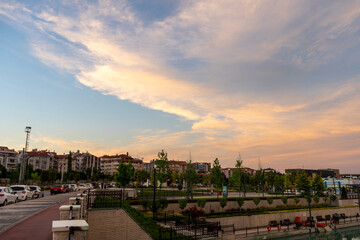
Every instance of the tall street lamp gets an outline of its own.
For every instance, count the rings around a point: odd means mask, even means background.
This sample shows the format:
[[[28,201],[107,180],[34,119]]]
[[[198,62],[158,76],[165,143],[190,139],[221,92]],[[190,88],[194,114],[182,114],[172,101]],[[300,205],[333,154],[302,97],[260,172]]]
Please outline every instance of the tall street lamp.
[[[153,167],[154,183],[154,187],[153,202],[153,219],[155,220],[156,209],[156,205],[155,200],[156,202],[155,198],[156,200],[156,165],[155,163]]]

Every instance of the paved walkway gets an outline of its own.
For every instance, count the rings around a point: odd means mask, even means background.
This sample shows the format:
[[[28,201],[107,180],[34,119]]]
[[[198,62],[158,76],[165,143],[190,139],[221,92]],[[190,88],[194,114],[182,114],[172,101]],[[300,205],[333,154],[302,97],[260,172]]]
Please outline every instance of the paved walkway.
[[[60,216],[59,208],[61,205],[68,204],[68,199],[61,202],[40,212],[17,224],[0,235],[0,240],[16,240],[20,239],[37,240],[52,240],[52,220],[59,220]]]

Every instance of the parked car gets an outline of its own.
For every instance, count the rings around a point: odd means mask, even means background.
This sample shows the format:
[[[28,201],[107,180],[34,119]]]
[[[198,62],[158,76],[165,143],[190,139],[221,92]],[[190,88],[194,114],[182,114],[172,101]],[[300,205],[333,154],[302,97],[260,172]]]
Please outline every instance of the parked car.
[[[33,196],[33,194],[30,189],[29,186],[25,185],[12,185],[14,186],[10,186],[13,191],[18,195],[18,199],[21,200],[25,201],[27,199],[31,199]]]
[[[44,193],[42,192],[40,187],[38,186],[30,185],[32,186],[29,186],[30,189],[33,193],[33,198],[35,198],[44,197]]]
[[[73,191],[77,191],[78,189],[76,184],[69,184],[69,186],[72,192]]]
[[[50,187],[50,191],[51,195],[59,193],[65,193],[67,191],[65,186],[63,185],[54,185]]]
[[[7,187],[0,187],[0,205],[6,206],[7,204],[12,202],[14,203],[18,202],[18,196],[11,188]]]
[[[90,183],[86,183],[86,187],[89,189],[93,189],[94,188],[92,184]]]
[[[70,188],[70,185],[68,184],[64,184],[63,186],[65,190],[66,193],[72,191]]]

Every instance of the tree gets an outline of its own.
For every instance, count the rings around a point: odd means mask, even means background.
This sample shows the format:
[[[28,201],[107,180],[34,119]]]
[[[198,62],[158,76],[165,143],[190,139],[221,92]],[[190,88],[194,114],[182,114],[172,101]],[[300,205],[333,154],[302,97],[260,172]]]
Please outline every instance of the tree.
[[[35,172],[31,174],[31,179],[35,181],[41,180],[40,179],[40,177],[37,172]]]
[[[278,192],[281,190],[281,192],[283,192],[284,186],[284,175],[278,174],[276,174],[274,180],[275,191]]]
[[[49,171],[42,171],[42,173],[40,175],[40,179],[41,183],[49,182]]]
[[[144,170],[140,170],[136,172],[136,176],[137,180],[141,183],[141,187],[144,183],[145,182],[146,182],[149,176],[148,172]]]
[[[241,188],[243,185],[243,173],[241,169],[242,163],[243,161],[239,158],[240,159],[236,160],[236,166],[235,164],[236,169],[233,171],[233,175],[231,176],[230,181],[233,185],[235,185],[239,186],[239,198],[240,196]]]
[[[115,180],[116,184],[120,185],[123,189],[123,199],[125,194],[125,189],[126,185],[130,183],[131,180],[133,180],[134,174],[134,168],[131,163],[129,164],[124,164],[122,161],[119,166],[115,175]]]
[[[71,151],[69,151],[68,158],[67,173],[69,174],[72,170],[72,155]]]
[[[325,188],[324,183],[320,175],[316,174],[311,183],[312,189],[313,191],[316,196],[323,196],[324,194]]]
[[[160,189],[162,186],[162,184],[166,182],[171,176],[171,171],[169,166],[169,162],[167,156],[167,151],[166,153],[163,149],[162,151],[158,153],[158,159],[156,159],[156,178],[160,183]]]
[[[186,184],[186,193],[187,197],[191,197],[191,200],[193,197],[192,190],[193,186],[196,182],[197,180],[197,176],[196,171],[194,165],[193,167],[190,160],[187,164],[187,165],[186,169],[184,173],[184,177]]]
[[[309,177],[305,171],[303,171],[305,170],[301,171],[301,173],[298,173],[296,184],[297,184],[297,187],[299,190],[307,192],[310,188],[311,184],[310,186],[310,181]]]
[[[219,188],[225,183],[225,178],[226,178],[224,174],[221,170],[221,166],[219,163],[219,161],[217,157],[214,161],[213,166],[210,172],[210,180],[212,184]],[[218,194],[217,195],[218,197]]]
[[[0,164],[0,178],[6,178],[7,176],[7,170],[4,166]]]

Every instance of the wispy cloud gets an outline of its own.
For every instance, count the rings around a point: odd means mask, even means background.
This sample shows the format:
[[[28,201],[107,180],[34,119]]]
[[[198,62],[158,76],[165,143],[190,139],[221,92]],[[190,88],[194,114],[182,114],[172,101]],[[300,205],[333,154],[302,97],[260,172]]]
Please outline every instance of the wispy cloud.
[[[274,162],[274,166],[280,167],[284,157],[296,159],[297,154],[320,155],[309,146],[282,154],[287,143],[293,144],[316,139],[321,142],[326,137],[349,135],[360,132],[359,115],[360,102],[359,89],[360,80],[357,75],[327,79],[327,75],[317,74],[326,66],[330,67],[345,58],[347,51],[359,52],[360,6],[357,1],[233,1],[222,1],[204,1],[182,2],[174,14],[163,19],[145,23],[140,20],[126,1],[102,1],[91,4],[85,1],[54,3],[39,7],[32,7],[6,2],[0,6],[0,14],[20,25],[29,32],[33,54],[46,64],[59,69],[73,73],[80,83],[104,94],[113,95],[122,100],[127,100],[145,107],[177,115],[183,119],[192,121],[192,128],[186,131],[177,132],[149,133],[135,137],[129,145],[121,148],[139,152],[148,157],[161,146],[175,152],[177,156],[186,157],[188,149],[192,149],[204,158],[210,158],[218,154],[227,159],[224,163],[229,164],[238,151],[248,152],[249,158],[256,159],[260,155]],[[42,139],[57,146],[67,146],[65,142],[57,142],[50,139]],[[342,151],[340,145],[337,151],[356,153],[348,149]],[[79,143],[89,147],[93,144]],[[298,73],[297,77],[292,76],[294,72]]]

